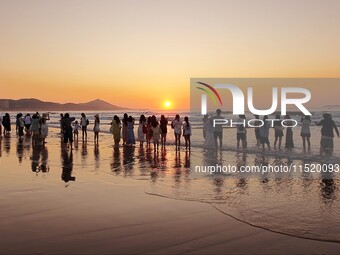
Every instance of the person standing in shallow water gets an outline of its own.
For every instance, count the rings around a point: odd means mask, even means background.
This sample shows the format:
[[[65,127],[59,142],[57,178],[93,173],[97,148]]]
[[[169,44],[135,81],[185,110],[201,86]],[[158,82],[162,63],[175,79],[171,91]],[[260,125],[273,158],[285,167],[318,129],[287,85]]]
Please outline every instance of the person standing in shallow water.
[[[62,123],[63,136],[64,138],[63,140],[64,144],[68,144],[68,142],[71,149],[72,150],[73,148],[73,133],[72,122],[75,121],[75,118],[69,116],[69,113],[66,113],[63,118],[61,123]],[[33,126],[33,123],[32,124]]]
[[[292,127],[287,127],[286,132],[286,140],[285,147],[286,149],[290,149],[294,148],[293,133]],[[286,125],[288,126],[292,126],[293,125],[292,121],[286,121]],[[285,118],[286,119],[288,120],[291,119],[289,115],[286,115]]]
[[[321,156],[325,150],[328,150],[329,154],[331,155],[333,151],[334,143],[333,145],[334,134],[333,130],[335,130],[338,137],[339,137],[339,132],[337,127],[335,123],[332,119],[332,115],[328,113],[324,113],[326,114],[323,114],[323,118],[320,122],[316,122],[317,126],[322,126],[321,131],[320,151]]]
[[[6,135],[10,134],[11,130],[11,126],[10,115],[7,113],[6,113],[3,118],[2,120],[2,124],[4,128],[4,135]]]
[[[87,128],[89,124],[89,120],[87,119],[85,114],[83,112],[81,115],[80,125],[81,124],[82,134],[82,138],[83,142],[85,140],[87,140]]]
[[[300,134],[302,138],[303,142],[303,147],[305,151],[306,147],[306,140],[308,145],[308,150],[312,149],[311,148],[311,145],[310,140],[311,134],[310,127],[311,119],[309,115],[308,115],[301,118],[301,132]]]
[[[167,117],[166,119],[164,115],[161,115],[160,123],[161,133],[161,146],[164,147],[165,147],[166,143],[167,129],[168,122]]]
[[[94,142],[97,147],[99,143],[99,138],[100,126],[100,122],[99,115],[97,114],[95,115],[94,116],[95,120],[94,125],[93,132],[94,130]]]
[[[190,137],[192,133],[191,128],[191,124],[189,122],[189,118],[187,117],[184,118],[183,129],[183,135],[185,139],[185,143],[186,151],[191,150],[191,142]]]
[[[127,139],[126,144],[130,146],[133,146],[135,144],[134,127],[134,120],[132,116],[130,116],[128,117],[127,126],[127,132],[126,130],[127,134]]]
[[[142,114],[140,117],[139,121],[138,132],[138,139],[140,143],[140,147],[143,147],[143,144],[145,140],[146,128],[146,119],[144,115]]]
[[[180,148],[181,143],[180,141],[181,135],[182,123],[180,119],[180,116],[177,114],[171,124],[171,127],[174,129],[175,143],[176,150],[179,150]]]
[[[268,117],[266,114],[263,118],[263,124],[260,128],[260,132],[261,138],[262,149],[265,150],[265,144],[267,144],[268,150],[270,150],[269,133],[270,125],[271,124],[267,121]]]
[[[159,143],[160,136],[161,132],[160,126],[155,116],[153,115],[152,117],[151,128],[153,136],[154,148],[154,152],[158,151]]]
[[[274,141],[274,149],[276,149],[277,142],[279,142],[278,147],[280,150],[281,148],[283,133],[283,127],[281,122],[280,115],[276,115],[275,119],[277,120],[275,121],[274,122],[275,140]]]
[[[222,150],[223,142],[223,125],[217,124],[215,124],[214,131],[215,147],[218,148],[218,139],[219,141],[219,146]],[[216,116],[215,114],[214,119],[224,119],[221,115],[221,109],[217,109],[216,112]]]
[[[261,121],[259,119],[259,115],[254,115],[256,120],[254,123],[255,127],[255,136],[257,143],[257,144],[255,145],[260,146],[261,142],[260,128],[259,126],[261,125]]]
[[[115,146],[115,147],[119,147],[119,145],[121,137],[121,122],[118,116],[116,115],[115,115],[111,124]]]
[[[128,116],[126,112],[123,117],[122,124],[122,133],[123,145],[126,145],[127,141],[127,132]]]

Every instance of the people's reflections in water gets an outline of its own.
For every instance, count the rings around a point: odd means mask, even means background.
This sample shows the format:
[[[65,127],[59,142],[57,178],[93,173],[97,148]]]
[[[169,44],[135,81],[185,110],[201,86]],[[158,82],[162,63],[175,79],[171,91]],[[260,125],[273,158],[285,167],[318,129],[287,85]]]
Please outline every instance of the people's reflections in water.
[[[187,168],[185,169],[189,171],[191,170],[190,168],[191,164],[190,157],[191,154],[190,151],[186,151],[185,154],[185,162],[184,167]]]
[[[17,141],[16,150],[16,154],[18,158],[19,162],[19,164],[21,164],[23,160],[24,148],[24,140],[22,139],[18,139]]]
[[[243,167],[247,165],[247,153],[243,152],[245,153],[237,153],[236,156],[236,164],[238,172],[239,172],[238,177],[236,180],[236,187],[243,193],[247,188],[247,177],[253,173],[242,173],[241,171],[241,167]]]
[[[10,134],[5,134],[7,135],[3,135],[3,148],[6,154],[8,155],[10,154],[11,146],[11,139]]]
[[[111,165],[111,171],[117,175],[121,172],[122,168],[121,161],[121,155],[119,147],[114,147],[113,155]]]
[[[135,159],[134,156],[135,147],[133,146],[124,146],[123,149],[123,160],[124,174],[125,176],[133,174],[134,164]]]
[[[265,191],[268,190],[268,185],[269,179],[268,172],[259,173],[260,177],[259,180],[262,185],[262,187]],[[263,155],[259,157],[255,157],[254,162],[254,166],[260,167],[263,166],[268,166],[268,161],[264,155]]]
[[[320,179],[321,177],[320,186],[321,198],[324,204],[329,205],[327,206],[332,206],[333,203],[336,199],[336,192],[337,190],[336,183],[334,180],[334,178],[333,173],[329,172],[325,172],[327,173],[321,173]]]
[[[71,150],[62,149],[62,170],[61,179],[66,183],[68,183],[70,181],[75,181],[76,179],[76,177],[72,176],[73,166],[73,151]],[[66,187],[68,186],[67,184]]]
[[[87,157],[88,153],[87,147],[87,143],[88,142],[84,141],[82,143],[82,148],[81,155],[83,159]]]
[[[312,176],[310,172],[311,171],[302,171],[301,176],[302,182],[302,186],[304,190],[304,194],[307,194],[314,189],[313,188],[311,185],[314,181]],[[302,165],[311,163],[308,161],[302,161],[301,163]]]
[[[48,159],[48,151],[47,146],[43,145],[35,144],[36,145],[32,146],[31,165],[31,171],[37,173],[42,172],[44,173],[49,172]]]
[[[178,168],[180,171],[181,166],[181,162],[180,151],[176,151],[175,154],[175,158],[174,156],[175,162],[174,167],[177,171]]]
[[[95,168],[97,171],[100,167],[100,151],[99,146],[95,146],[94,149],[94,156],[95,164]]]
[[[219,174],[215,175],[214,174],[213,179],[214,190],[216,193],[216,197],[214,198],[221,200],[223,199],[223,189],[225,178],[225,177]]]

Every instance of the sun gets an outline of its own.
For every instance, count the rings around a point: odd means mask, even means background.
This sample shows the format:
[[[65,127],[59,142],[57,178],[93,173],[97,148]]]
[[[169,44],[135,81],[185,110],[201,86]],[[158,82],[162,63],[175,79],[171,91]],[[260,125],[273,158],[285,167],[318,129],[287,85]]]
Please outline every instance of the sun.
[[[171,102],[169,101],[165,101],[164,105],[165,105],[166,108],[170,108],[171,106]]]

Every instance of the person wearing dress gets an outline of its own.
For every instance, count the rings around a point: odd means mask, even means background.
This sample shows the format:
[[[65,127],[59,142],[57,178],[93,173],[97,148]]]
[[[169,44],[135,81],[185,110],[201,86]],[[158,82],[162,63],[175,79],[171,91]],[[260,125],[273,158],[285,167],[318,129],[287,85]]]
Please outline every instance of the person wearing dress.
[[[111,124],[112,126],[113,137],[114,139],[115,147],[119,147],[120,140],[121,138],[121,122],[118,116],[116,115],[115,115]]]
[[[285,147],[286,149],[290,149],[294,148],[293,133],[292,127],[287,127],[286,134],[286,138]],[[291,126],[292,124],[292,122],[290,121],[286,121],[287,125],[287,126]],[[285,118],[286,119],[288,120],[291,119],[289,115],[286,115]]]
[[[122,133],[123,145],[126,145],[127,141],[127,132],[128,116],[126,112],[123,117],[122,124]]]
[[[45,142],[47,141],[45,141],[48,135],[48,127],[47,120],[49,120],[50,119],[48,114],[43,114],[42,119],[41,117],[40,124],[41,136],[43,144],[47,143]]]
[[[138,129],[138,139],[140,143],[140,147],[143,147],[143,144],[145,140],[146,124],[146,119],[144,115],[141,115],[140,117]]]
[[[32,117],[32,122],[30,127],[32,135],[32,142],[33,146],[37,144],[40,134],[40,119],[38,115],[36,114],[35,113]]]
[[[161,129],[159,124],[155,116],[152,116],[152,121],[151,126],[152,134],[154,145],[154,150],[156,153],[156,149],[158,151],[160,135],[161,133]]]
[[[128,117],[127,126],[127,132],[126,130],[127,134],[127,139],[126,144],[130,146],[133,146],[135,144],[134,127],[134,120],[132,116],[130,116]]]
[[[10,133],[11,131],[11,124],[10,115],[7,113],[6,113],[3,118],[2,120],[2,124],[4,128],[4,135],[6,135]]]

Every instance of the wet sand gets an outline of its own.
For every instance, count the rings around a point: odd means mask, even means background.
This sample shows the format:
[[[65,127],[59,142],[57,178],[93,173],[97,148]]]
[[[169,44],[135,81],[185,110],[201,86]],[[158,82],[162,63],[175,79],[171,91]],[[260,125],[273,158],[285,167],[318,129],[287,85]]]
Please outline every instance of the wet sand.
[[[137,171],[137,162],[131,159],[131,149],[120,148],[121,160],[119,167],[115,159],[113,149],[110,145],[112,141],[106,138],[97,150],[89,140],[85,153],[84,148],[80,146],[70,155],[70,151],[61,149],[59,137],[52,131],[45,149],[35,152],[28,143],[19,144],[14,134],[11,138],[5,138],[1,143],[0,172],[0,230],[0,254],[289,254],[338,254],[340,244],[308,240],[275,233],[248,225],[221,213],[208,203],[171,199],[146,194],[150,188],[154,189],[155,178],[149,178],[156,171],[146,166],[145,175],[137,178],[130,178],[131,171]],[[66,182],[61,179],[69,169],[69,175],[76,177],[75,182]],[[167,160],[175,162],[173,148],[168,146]],[[121,167],[124,174],[117,175],[111,171]],[[43,170],[34,172],[31,168]],[[181,157],[185,162],[185,152]],[[50,172],[44,172],[45,166]]]

